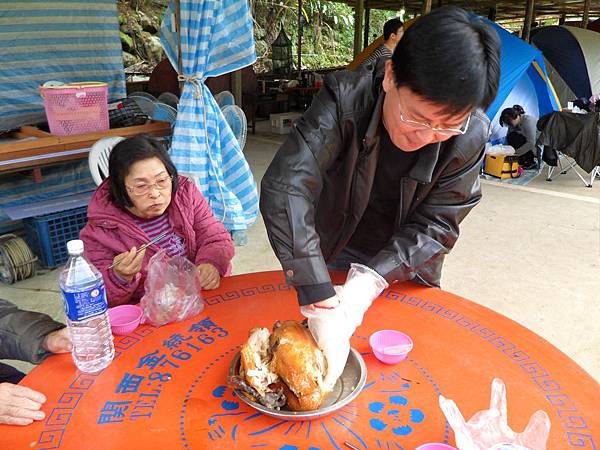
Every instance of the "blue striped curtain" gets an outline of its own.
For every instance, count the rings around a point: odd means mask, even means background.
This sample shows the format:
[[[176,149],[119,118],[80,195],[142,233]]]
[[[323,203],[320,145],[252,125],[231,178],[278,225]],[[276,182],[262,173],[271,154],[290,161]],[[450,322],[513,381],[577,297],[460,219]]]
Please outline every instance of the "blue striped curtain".
[[[109,100],[125,97],[125,83],[116,5],[116,0],[0,0],[0,129],[9,129],[46,119],[38,86],[49,80],[68,82],[97,81],[109,83]]]
[[[195,181],[217,217],[230,231],[247,229],[255,220],[258,213],[258,196],[254,178],[235,137],[210,91],[204,83],[206,78],[218,76],[252,64],[256,59],[251,15],[246,0],[180,0],[181,17],[182,73],[179,78],[184,82],[172,143],[171,156],[179,171]],[[172,1],[166,12],[161,29],[161,40],[166,53],[174,68],[178,69],[177,36],[175,32],[175,7]]]

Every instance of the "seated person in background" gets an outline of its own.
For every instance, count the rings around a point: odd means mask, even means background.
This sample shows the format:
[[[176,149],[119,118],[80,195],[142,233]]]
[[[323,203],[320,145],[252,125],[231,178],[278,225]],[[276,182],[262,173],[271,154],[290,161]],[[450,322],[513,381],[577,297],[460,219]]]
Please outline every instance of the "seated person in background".
[[[511,108],[505,108],[502,112],[499,120],[500,126],[508,126],[507,143],[515,149],[515,153],[519,158],[519,163],[525,170],[536,169],[536,150],[537,128],[536,130],[537,121],[534,117],[527,115],[524,110],[520,105],[515,105]]]
[[[592,112],[600,112],[600,93],[596,93],[598,94],[592,95],[589,99],[589,110]]]
[[[103,274],[109,306],[139,302],[144,293],[144,286],[149,258],[161,249],[166,249],[168,256],[182,255],[194,263],[203,289],[213,289],[219,286],[221,277],[229,274],[234,250],[230,235],[217,219],[194,183],[183,176],[178,176],[177,171],[166,150],[158,140],[149,136],[141,135],[120,141],[112,151],[109,158],[109,177],[98,187],[91,200],[88,209],[88,222],[79,235],[85,244],[85,255]],[[136,255],[136,249],[166,231],[168,235]]]
[[[47,315],[35,312],[20,310],[10,302],[0,299],[0,359],[13,359],[31,362],[37,364],[53,353],[66,353],[71,351],[72,347],[69,333],[64,324],[54,321]],[[0,424],[27,425],[36,420],[43,420],[46,415],[39,409],[46,400],[44,395],[24,386],[17,385],[25,375],[11,366],[0,364]]]
[[[360,67],[376,63],[379,59],[383,58],[386,60],[391,58],[396,46],[402,37],[403,33],[403,22],[398,18],[394,18],[387,21],[384,25],[384,43],[378,47],[361,63]]]

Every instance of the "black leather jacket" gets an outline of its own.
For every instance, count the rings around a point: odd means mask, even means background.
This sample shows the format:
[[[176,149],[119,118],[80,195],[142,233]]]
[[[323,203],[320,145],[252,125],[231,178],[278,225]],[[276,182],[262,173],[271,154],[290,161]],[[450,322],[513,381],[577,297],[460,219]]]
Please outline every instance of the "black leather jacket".
[[[262,181],[260,206],[271,245],[282,265],[288,283],[295,286],[315,285],[330,282],[326,264],[333,261],[350,240],[368,204],[379,153],[379,131],[384,95],[381,85],[383,76],[382,65],[378,65],[376,70],[372,65],[356,71],[341,71],[326,76],[324,86],[315,97],[311,106],[297,123],[271,163]],[[402,182],[401,200],[394,233],[385,247],[376,254],[368,264],[389,282],[414,280],[432,286],[439,286],[444,255],[452,249],[459,235],[459,224],[481,198],[479,172],[483,156],[483,148],[489,134],[489,120],[480,110],[472,114],[467,134],[421,148],[417,162]]]

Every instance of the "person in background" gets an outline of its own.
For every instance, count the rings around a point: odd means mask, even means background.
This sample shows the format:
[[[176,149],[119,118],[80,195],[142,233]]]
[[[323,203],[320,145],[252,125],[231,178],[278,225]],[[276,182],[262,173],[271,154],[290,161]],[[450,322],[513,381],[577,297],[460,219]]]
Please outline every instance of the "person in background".
[[[72,351],[72,345],[69,333],[64,324],[55,321],[45,314],[21,310],[8,301],[0,299],[0,359],[13,359],[38,364],[51,354],[66,353]],[[40,409],[47,399],[44,395],[27,387],[17,385],[25,375],[11,366],[0,363],[0,424],[21,425],[27,425],[36,420],[44,420],[45,414]]]
[[[447,6],[435,9],[417,20],[404,34],[390,60],[355,71],[339,71],[327,75],[323,86],[304,115],[295,123],[289,136],[273,159],[262,180],[260,205],[270,243],[282,266],[288,284],[294,287],[310,329],[329,362],[325,384],[335,383],[346,363],[351,336],[373,301],[389,283],[411,280],[432,287],[440,287],[443,260],[458,240],[460,223],[481,199],[479,173],[489,132],[489,121],[483,112],[496,97],[500,73],[500,40],[494,29],[462,9]],[[333,286],[328,268],[346,269],[353,265],[344,287]]]
[[[378,47],[363,61],[359,67],[362,67],[370,64],[374,64],[381,59],[385,59],[386,60],[391,58],[396,46],[403,36],[403,22],[398,18],[394,18],[387,21],[384,25],[383,35],[384,37],[384,42]]]
[[[179,175],[164,146],[154,138],[143,134],[120,141],[112,150],[109,159],[109,176],[96,190],[88,207],[88,222],[81,232],[79,237],[85,242],[85,256],[101,271],[104,278],[109,305],[113,306],[125,303],[137,303],[143,295],[148,263],[151,256],[163,248],[169,256],[181,255],[195,263],[201,287],[208,290],[218,288],[221,277],[230,274],[234,248],[230,235],[216,218],[195,184],[185,177]],[[164,233],[165,237],[138,253],[136,249]]]
[[[598,94],[593,95],[589,98],[590,110],[590,111],[595,112],[600,112],[600,93],[596,93]]]
[[[515,105],[511,108],[506,108],[502,111],[499,121],[500,125],[508,127],[507,140],[507,144],[512,146],[515,150],[515,154],[519,159],[519,163],[526,171],[537,168],[536,158],[538,157],[536,145],[537,135],[537,120],[533,117],[526,114],[523,108],[519,105]]]

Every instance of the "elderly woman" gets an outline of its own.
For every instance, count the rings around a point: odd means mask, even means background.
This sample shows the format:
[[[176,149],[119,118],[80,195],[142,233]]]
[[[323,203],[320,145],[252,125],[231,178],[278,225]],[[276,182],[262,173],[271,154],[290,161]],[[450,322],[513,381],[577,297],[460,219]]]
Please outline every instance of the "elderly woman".
[[[178,176],[176,168],[161,143],[149,136],[141,135],[120,141],[111,152],[109,160],[109,177],[98,187],[91,200],[88,209],[88,222],[80,235],[85,244],[85,255],[102,272],[106,287],[108,301],[111,306],[126,303],[137,303],[143,295],[148,263],[151,256],[163,248],[169,256],[182,255],[195,263],[202,289],[213,289],[219,286],[221,276],[227,275],[230,270],[234,249],[230,236],[223,226],[214,216],[209,206],[193,182],[182,176]],[[166,236],[137,254],[137,248],[166,232]]]

